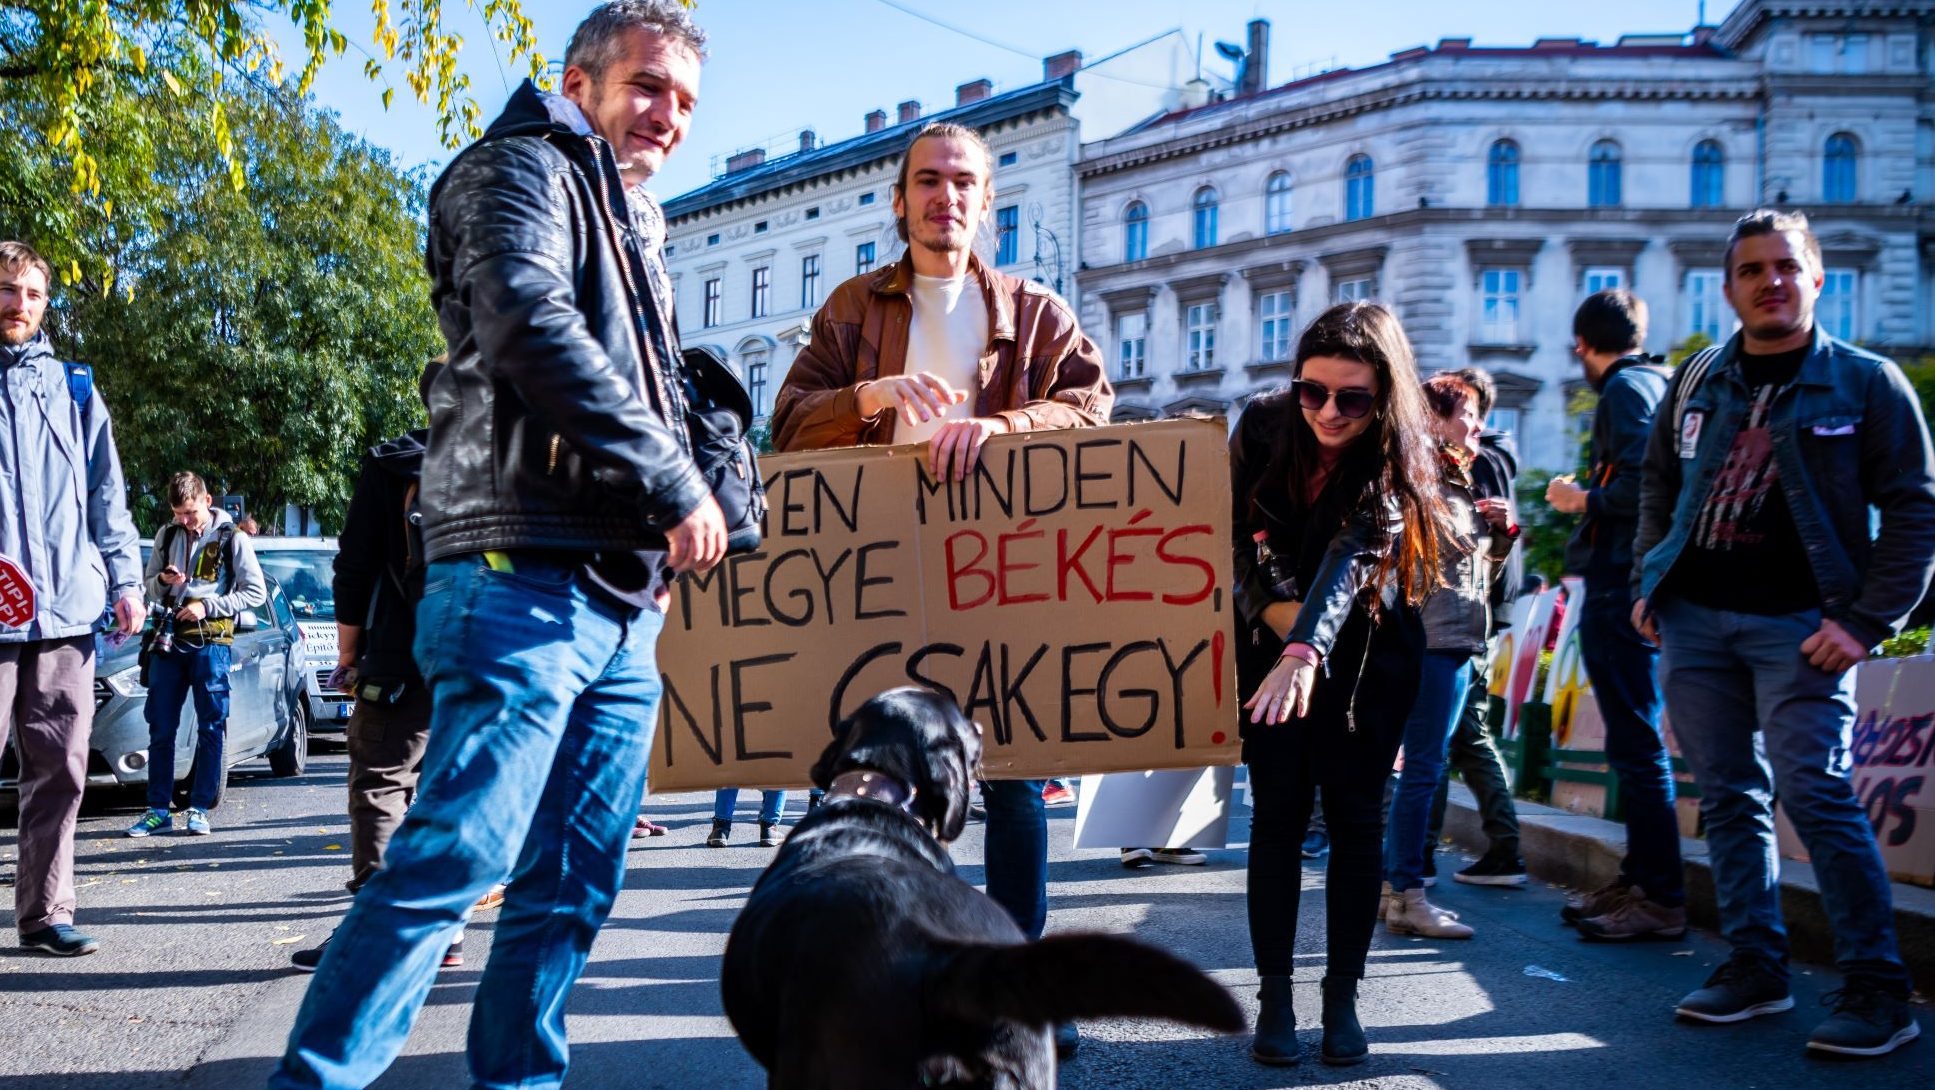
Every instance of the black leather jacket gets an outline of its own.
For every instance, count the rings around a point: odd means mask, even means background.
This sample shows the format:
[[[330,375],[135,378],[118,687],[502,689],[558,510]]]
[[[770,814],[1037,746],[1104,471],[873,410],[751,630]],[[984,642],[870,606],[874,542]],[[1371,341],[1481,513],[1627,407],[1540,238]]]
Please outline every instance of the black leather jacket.
[[[645,261],[633,214],[610,146],[553,118],[543,96],[527,81],[484,135],[452,161],[432,190],[426,261],[450,363],[429,398],[431,439],[419,491],[426,556],[431,560],[487,550],[637,551],[664,548],[665,533],[698,507],[710,493],[687,448],[676,350],[669,361],[647,348],[656,330],[676,349],[676,329],[652,326]]]
[[[1285,508],[1250,502],[1258,481],[1272,474],[1268,464],[1271,431],[1288,427],[1288,414],[1297,411],[1294,398],[1279,393],[1256,398],[1240,417],[1231,442],[1235,600],[1239,619],[1239,658],[1254,658],[1257,667],[1279,655],[1285,643],[1302,642],[1328,657],[1354,606],[1368,606],[1372,575],[1401,527],[1396,513],[1362,505],[1327,525],[1318,525],[1319,519],[1291,519]],[[1284,596],[1259,567],[1254,534],[1265,531],[1272,550],[1297,583],[1293,598]],[[1287,641],[1279,641],[1260,618],[1265,606],[1288,599],[1302,604]]]

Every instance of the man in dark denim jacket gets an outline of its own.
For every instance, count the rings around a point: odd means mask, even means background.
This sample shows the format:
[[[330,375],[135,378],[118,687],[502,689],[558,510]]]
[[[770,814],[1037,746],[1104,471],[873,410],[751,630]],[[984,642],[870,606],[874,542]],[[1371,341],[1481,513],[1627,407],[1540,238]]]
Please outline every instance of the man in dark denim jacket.
[[[1923,595],[1935,564],[1935,455],[1915,394],[1896,364],[1831,338],[1814,323],[1813,306],[1823,282],[1821,252],[1804,216],[1761,210],[1739,220],[1728,244],[1725,289],[1743,327],[1700,377],[1677,376],[1660,410],[1646,451],[1636,555],[1634,625],[1662,643],[1661,675],[1671,722],[1701,791],[1723,933],[1735,950],[1704,987],[1680,1000],[1679,1015],[1709,1022],[1731,1022],[1790,1008],[1771,807],[1775,792],[1810,853],[1845,978],[1832,1012],[1807,1042],[1810,1050],[1854,1056],[1881,1056],[1919,1035],[1906,1002],[1911,983],[1897,949],[1888,880],[1869,822],[1849,782],[1855,665],[1898,627]]]

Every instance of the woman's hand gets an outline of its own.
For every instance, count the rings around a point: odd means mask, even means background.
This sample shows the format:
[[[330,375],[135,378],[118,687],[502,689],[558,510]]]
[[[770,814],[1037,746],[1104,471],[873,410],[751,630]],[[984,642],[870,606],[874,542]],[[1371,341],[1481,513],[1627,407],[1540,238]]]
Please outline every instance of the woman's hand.
[[[1308,645],[1299,643],[1290,645],[1244,707],[1252,711],[1251,723],[1274,725],[1307,715],[1310,695],[1315,683],[1317,652]]]
[[[1475,505],[1479,515],[1496,531],[1506,531],[1510,524],[1511,502],[1501,497],[1493,497],[1475,500]]]

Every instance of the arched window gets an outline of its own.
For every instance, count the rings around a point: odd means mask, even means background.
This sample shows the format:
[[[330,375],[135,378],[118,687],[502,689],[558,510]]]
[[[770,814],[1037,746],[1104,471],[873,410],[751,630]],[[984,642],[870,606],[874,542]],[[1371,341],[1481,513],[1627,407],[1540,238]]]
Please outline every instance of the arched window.
[[[1290,176],[1285,172],[1278,172],[1271,175],[1266,184],[1266,234],[1284,233],[1292,230],[1292,186]]]
[[[1589,182],[1588,205],[1592,207],[1616,207],[1622,203],[1622,153],[1619,145],[1611,140],[1601,140],[1593,145],[1589,154]]]
[[[1825,202],[1850,203],[1856,200],[1857,188],[1857,143],[1852,135],[1842,132],[1830,136],[1826,142],[1824,152],[1823,183],[1822,198]]]
[[[1124,262],[1131,262],[1146,259],[1148,250],[1148,227],[1149,213],[1146,204],[1138,200],[1130,203],[1124,213]]]
[[[1690,205],[1695,208],[1716,208],[1724,205],[1724,153],[1719,143],[1713,140],[1704,140],[1694,148],[1691,164],[1691,188]]]
[[[1520,149],[1514,141],[1500,140],[1491,145],[1487,162],[1487,204],[1496,207],[1510,207],[1519,205],[1519,177]]]
[[[1368,155],[1360,154],[1351,157],[1347,162],[1345,171],[1346,185],[1345,217],[1347,221],[1368,218],[1374,214],[1374,163]]]
[[[1218,193],[1213,186],[1203,186],[1196,191],[1193,201],[1193,245],[1198,249],[1212,247],[1218,244]]]

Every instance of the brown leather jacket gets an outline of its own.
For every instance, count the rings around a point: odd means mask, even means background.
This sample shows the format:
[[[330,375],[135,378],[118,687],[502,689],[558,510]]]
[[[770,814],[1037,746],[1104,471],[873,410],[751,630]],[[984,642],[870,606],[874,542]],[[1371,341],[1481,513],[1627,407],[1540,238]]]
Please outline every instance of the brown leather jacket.
[[[787,451],[893,443],[895,413],[885,411],[870,419],[860,415],[855,391],[862,382],[904,373],[911,320],[912,259],[904,258],[896,264],[842,282],[814,317],[809,346],[800,352],[777,395],[772,424],[775,449]],[[1114,399],[1098,347],[1082,332],[1069,306],[1045,287],[986,268],[978,257],[970,257],[970,275],[977,276],[989,308],[990,346],[979,363],[979,388],[973,415],[1003,417],[1013,431],[1106,425]]]

